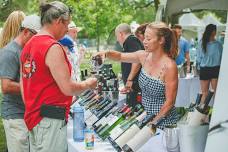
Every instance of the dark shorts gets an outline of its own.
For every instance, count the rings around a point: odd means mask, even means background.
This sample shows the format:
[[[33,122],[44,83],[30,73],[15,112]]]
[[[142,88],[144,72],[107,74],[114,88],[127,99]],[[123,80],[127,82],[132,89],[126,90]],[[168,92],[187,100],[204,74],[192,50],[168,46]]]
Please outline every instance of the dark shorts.
[[[200,67],[200,80],[207,80],[214,79],[218,79],[219,74],[220,66],[217,66],[213,67]]]

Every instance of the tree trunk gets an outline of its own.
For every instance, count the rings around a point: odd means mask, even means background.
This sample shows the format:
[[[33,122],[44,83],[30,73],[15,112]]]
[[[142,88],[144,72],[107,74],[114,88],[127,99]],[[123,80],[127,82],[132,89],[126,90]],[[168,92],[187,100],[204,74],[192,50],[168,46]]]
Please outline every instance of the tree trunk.
[[[96,48],[98,53],[100,49],[99,47],[100,45],[100,39],[99,26],[99,22],[98,13],[96,16]],[[95,6],[97,11],[96,12],[98,11],[97,0],[95,0]]]

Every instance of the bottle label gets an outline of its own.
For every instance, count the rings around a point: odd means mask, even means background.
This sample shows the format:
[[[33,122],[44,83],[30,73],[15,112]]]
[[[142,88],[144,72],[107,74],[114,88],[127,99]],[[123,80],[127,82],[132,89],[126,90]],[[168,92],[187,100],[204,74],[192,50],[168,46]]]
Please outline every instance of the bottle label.
[[[96,124],[95,122],[95,126],[99,126],[101,123],[103,125],[105,121],[106,123],[106,117],[102,117]]]
[[[90,116],[91,118],[92,114],[90,110],[89,109],[85,111],[85,120],[87,120]]]
[[[147,113],[144,111],[143,113],[139,115],[136,119],[139,123],[140,122],[146,117]]]
[[[108,120],[108,125],[111,126],[119,119],[118,117],[113,115],[113,116],[109,122]]]
[[[142,97],[141,93],[138,93],[136,99],[137,102],[140,103],[142,102]]]
[[[111,122],[111,120],[114,116],[115,115],[111,114],[107,116],[105,122],[102,123],[102,125],[104,125],[108,123],[110,120]]]
[[[140,131],[140,128],[136,125],[135,124],[133,125],[120,136],[114,141],[121,147],[125,146],[123,145],[125,144],[132,138]]]
[[[120,135],[125,131],[119,127],[121,127],[121,125],[117,125],[110,133],[110,137],[114,140],[118,137],[120,136],[118,135]]]
[[[132,139],[127,142],[127,145],[134,151],[136,151],[151,138],[153,135],[151,130],[150,127],[146,126],[142,128]]]
[[[85,122],[87,123],[85,124],[91,124],[91,125],[97,121],[98,119],[93,113],[92,116],[88,118]]]

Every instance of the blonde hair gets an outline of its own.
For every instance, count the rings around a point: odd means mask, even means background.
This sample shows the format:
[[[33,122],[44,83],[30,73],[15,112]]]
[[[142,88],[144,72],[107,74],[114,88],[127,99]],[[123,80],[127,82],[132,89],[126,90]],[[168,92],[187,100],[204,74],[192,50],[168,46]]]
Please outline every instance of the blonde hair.
[[[25,16],[24,12],[20,11],[13,11],[8,17],[5,22],[1,32],[0,35],[0,48],[3,48],[5,46],[13,39],[19,34],[19,29],[20,31],[21,24]]]
[[[163,37],[165,42],[164,43],[164,47],[163,45],[164,50],[171,58],[175,59],[177,57],[178,51],[177,37],[172,29],[169,28],[165,23],[161,22],[154,22],[152,23],[151,23],[146,27],[150,29],[156,29],[157,31],[156,35],[157,33],[158,38],[162,38]]]

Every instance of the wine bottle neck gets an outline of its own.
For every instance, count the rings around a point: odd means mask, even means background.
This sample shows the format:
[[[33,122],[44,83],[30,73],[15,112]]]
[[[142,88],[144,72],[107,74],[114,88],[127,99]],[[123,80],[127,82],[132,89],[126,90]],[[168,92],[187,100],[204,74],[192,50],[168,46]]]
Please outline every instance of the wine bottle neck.
[[[166,118],[162,117],[160,118],[156,121],[151,124],[150,129],[151,127],[152,134],[155,134],[157,130],[157,127],[162,124],[162,123],[165,119]]]
[[[205,104],[203,108],[203,110],[206,110],[207,109],[211,99],[214,94],[214,92],[209,91],[207,97],[206,97],[204,102]]]
[[[208,114],[208,110],[210,101],[214,94],[214,92],[210,91],[209,90],[208,94],[203,103],[205,104],[201,107],[198,107],[196,108],[199,112],[204,114]]]
[[[202,96],[202,95],[203,94],[199,93],[198,92],[195,104],[198,105],[200,103]]]
[[[156,115],[151,115],[149,116],[145,116],[147,117],[143,119],[142,122],[140,122],[138,126],[139,126],[140,129],[144,127],[146,125],[151,121],[152,121],[155,116]]]

